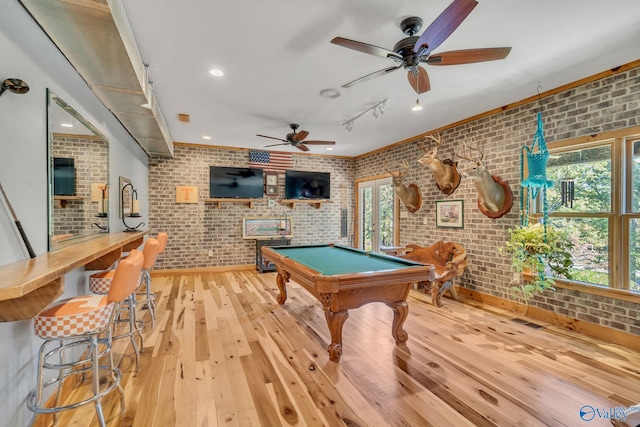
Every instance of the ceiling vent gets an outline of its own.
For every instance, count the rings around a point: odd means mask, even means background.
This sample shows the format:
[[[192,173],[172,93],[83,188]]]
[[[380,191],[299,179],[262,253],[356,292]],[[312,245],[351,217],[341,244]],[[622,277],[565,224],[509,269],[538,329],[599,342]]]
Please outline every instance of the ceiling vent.
[[[152,87],[149,81],[147,68],[143,63],[126,16],[121,0],[86,0],[81,2],[60,1],[20,0],[23,5],[79,73],[102,103],[111,111],[149,156],[156,157],[173,157],[174,153],[173,143],[166,123],[155,98]]]

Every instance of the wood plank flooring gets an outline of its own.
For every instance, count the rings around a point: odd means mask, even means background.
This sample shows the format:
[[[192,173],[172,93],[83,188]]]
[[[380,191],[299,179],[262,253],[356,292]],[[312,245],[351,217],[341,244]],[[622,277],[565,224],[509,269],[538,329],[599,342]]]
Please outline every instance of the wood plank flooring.
[[[329,362],[326,350],[330,337],[320,303],[294,282],[288,285],[289,297],[284,307],[277,304],[275,274],[244,271],[152,278],[159,302],[155,329],[147,322],[140,372],[134,371],[134,360],[123,339],[115,344],[116,359],[124,373],[122,383],[126,393],[126,409],[122,412],[117,392],[102,400],[108,426],[191,426],[611,426],[603,411],[640,402],[640,353],[547,326],[536,328],[513,320],[514,314],[444,299],[444,308],[434,308],[426,295],[413,290],[409,298],[410,313],[404,327],[410,335],[406,346],[396,346],[391,335],[392,310],[379,302],[350,311],[343,332],[344,352],[340,363]],[[92,404],[60,415],[58,426],[98,426]],[[580,418],[580,409],[586,406],[599,411],[590,422]],[[38,425],[50,425],[51,417],[41,416]],[[85,385],[75,388],[70,394],[85,393]],[[142,310],[143,319],[148,320],[148,313]]]

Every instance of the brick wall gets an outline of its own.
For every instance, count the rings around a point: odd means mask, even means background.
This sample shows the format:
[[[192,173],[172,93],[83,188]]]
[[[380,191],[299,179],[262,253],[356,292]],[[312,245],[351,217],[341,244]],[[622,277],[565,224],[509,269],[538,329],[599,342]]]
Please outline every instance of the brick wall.
[[[51,143],[51,157],[74,158],[75,178],[75,195],[82,198],[78,200],[67,200],[64,209],[59,201],[54,202],[53,217],[53,236],[72,234],[76,236],[99,233],[100,229],[91,224],[96,223],[104,227],[108,225],[108,219],[94,216],[99,212],[99,202],[91,202],[91,183],[103,184],[108,182],[108,151],[107,144],[103,141],[95,138],[89,137],[54,134]]]
[[[517,107],[440,132],[444,142],[438,153],[440,159],[453,158],[453,149],[460,150],[461,142],[472,138],[485,143],[484,160],[490,171],[507,180],[514,194],[513,210],[500,219],[491,219],[482,214],[477,207],[477,193],[472,183],[464,179],[456,191],[449,197],[438,190],[430,170],[426,166],[415,165],[406,178],[406,184],[413,182],[420,187],[423,197],[423,207],[400,222],[400,244],[415,243],[427,246],[441,239],[460,242],[468,251],[470,263],[461,283],[464,287],[504,298],[508,297],[507,291],[512,275],[509,260],[499,254],[498,248],[504,244],[508,229],[519,224],[520,182],[520,150],[523,145],[531,143],[536,130],[536,114],[540,105],[536,102]],[[640,125],[640,68],[636,68],[542,99],[546,143],[555,141]],[[640,335],[640,304],[564,289],[536,297],[533,305],[569,316]],[[413,141],[356,160],[356,178],[362,178],[383,173],[383,163],[389,159],[408,160],[412,165],[423,154]],[[435,226],[435,204],[436,200],[464,200],[464,229],[440,228]],[[470,167],[462,160],[459,164],[460,171]]]
[[[209,165],[243,167],[248,166],[248,151],[177,145],[173,159],[149,159],[149,222],[153,233],[160,231],[168,232],[169,240],[165,254],[158,261],[156,269],[172,269],[251,264],[255,262],[255,240],[242,240],[242,218],[249,216],[279,217],[285,213],[292,220],[294,237],[291,244],[328,243],[352,244],[355,168],[353,160],[331,157],[293,154],[293,169],[297,170],[331,172],[331,203],[322,204],[319,209],[307,204],[297,204],[294,209],[277,202],[284,197],[284,175],[279,175],[278,197],[265,196],[262,200],[254,202],[252,208],[242,203],[223,203],[219,209],[214,203],[203,201],[209,195]],[[175,199],[175,186],[198,186],[199,204],[176,204]],[[340,238],[340,207],[346,207],[349,211],[349,237]],[[269,200],[275,200],[275,206],[269,206]],[[209,251],[213,251],[213,256],[209,256]]]
[[[149,221],[153,232],[165,230],[170,236],[167,252],[157,264],[158,269],[168,269],[250,264],[254,262],[255,241],[242,239],[242,216],[278,216],[285,212],[293,219],[295,236],[291,244],[332,242],[353,244],[354,183],[356,178],[366,178],[384,173],[383,162],[408,160],[412,165],[423,154],[413,141],[352,160],[317,156],[294,155],[294,169],[331,172],[332,202],[317,209],[307,205],[298,205],[294,210],[279,204],[268,207],[269,197],[255,203],[252,210],[243,204],[224,204],[219,209],[202,200],[208,196],[208,171],[210,165],[243,167],[247,165],[247,151],[177,145],[174,159],[149,159]],[[500,219],[489,219],[477,209],[477,193],[472,183],[464,180],[452,195],[446,196],[437,189],[431,171],[424,166],[413,166],[406,179],[407,184],[414,182],[420,187],[423,197],[422,209],[400,220],[400,243],[431,244],[440,239],[460,242],[469,252],[470,264],[460,283],[464,287],[504,298],[508,297],[507,288],[512,276],[510,262],[497,251],[506,239],[508,229],[519,224],[518,210],[520,201],[520,148],[531,143],[536,128],[537,101],[451,128],[441,132],[444,144],[439,151],[439,158],[451,158],[463,139],[468,141],[472,138],[485,143],[484,160],[490,170],[508,181],[514,196],[514,208]],[[640,125],[640,69],[636,68],[542,99],[544,110],[545,137],[548,142]],[[559,289],[536,298],[533,305],[572,317],[640,335],[640,304],[566,289]],[[464,200],[464,229],[435,227],[435,203],[439,200]],[[199,186],[200,203],[192,205],[175,203],[175,187],[179,185]],[[340,209],[347,206],[350,219],[348,238],[340,238]],[[283,197],[284,176],[280,176],[278,201]],[[470,166],[463,161],[458,165],[462,171]]]

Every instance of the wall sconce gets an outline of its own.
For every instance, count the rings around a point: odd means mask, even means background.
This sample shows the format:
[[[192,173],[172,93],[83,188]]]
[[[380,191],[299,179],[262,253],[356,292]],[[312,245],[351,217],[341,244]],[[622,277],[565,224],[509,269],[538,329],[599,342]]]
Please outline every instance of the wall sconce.
[[[104,218],[108,216],[107,211],[107,202],[108,204],[107,194],[108,184],[103,184],[105,185],[99,185],[98,189],[99,188],[101,192],[100,207],[99,213],[95,216],[97,217]]]
[[[365,110],[356,116],[350,119],[343,123],[347,131],[351,132],[353,129],[354,122],[361,117],[370,111],[371,111],[373,116],[377,119],[380,115],[384,114],[385,110],[386,103],[388,102],[388,98],[384,100],[379,102],[373,106]]]
[[[0,96],[7,90],[14,93],[19,94],[23,94],[28,92],[30,88],[27,83],[22,80],[13,78],[9,78],[4,80],[2,85],[0,89]]]
[[[560,178],[561,192],[561,203],[563,206],[573,208],[574,194],[574,186],[575,178]]]
[[[125,183],[127,184],[122,185],[121,192],[121,198],[120,202],[121,210],[121,215],[123,223],[126,229],[124,231],[128,232],[139,231],[138,229],[146,224],[144,222],[140,222],[136,227],[132,227],[127,224],[125,220],[126,217],[140,217],[139,208],[139,203],[137,197],[137,191],[130,182]],[[131,187],[131,208],[130,213],[126,216],[124,207],[125,205],[125,192],[128,187]]]

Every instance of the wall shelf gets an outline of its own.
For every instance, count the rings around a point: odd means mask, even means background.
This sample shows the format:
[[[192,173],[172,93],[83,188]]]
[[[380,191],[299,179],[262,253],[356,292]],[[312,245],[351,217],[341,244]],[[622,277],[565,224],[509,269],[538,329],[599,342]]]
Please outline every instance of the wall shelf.
[[[65,208],[68,201],[76,201],[83,200],[83,198],[79,196],[54,195],[54,201],[58,204],[60,208]]]
[[[253,206],[253,203],[263,199],[240,198],[205,198],[204,201],[216,204],[219,209],[223,203],[248,203],[250,210]]]
[[[117,261],[123,253],[139,247],[143,243],[144,237],[148,230],[135,233],[127,233],[123,232],[107,234],[51,252],[39,255],[32,259],[23,260],[0,267],[0,275],[3,279],[0,283],[0,322],[27,320],[32,318],[64,292],[64,275],[75,269],[84,266],[86,270],[103,269],[107,268]]]
[[[322,206],[322,204],[328,203],[332,203],[332,201],[328,199],[324,199],[320,200],[316,199],[283,199],[279,201],[279,203],[289,205],[292,209],[295,208],[296,204],[309,204],[314,205],[315,208],[318,209]]]

